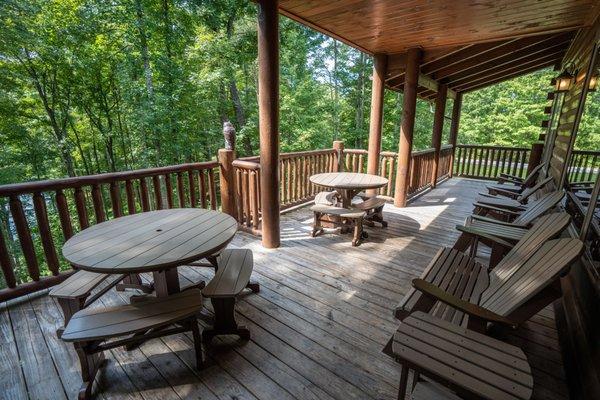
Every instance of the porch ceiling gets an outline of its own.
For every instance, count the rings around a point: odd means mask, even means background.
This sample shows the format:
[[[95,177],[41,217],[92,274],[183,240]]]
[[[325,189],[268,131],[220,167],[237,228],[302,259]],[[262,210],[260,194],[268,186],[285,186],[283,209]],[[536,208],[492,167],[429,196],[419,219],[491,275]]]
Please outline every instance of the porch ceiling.
[[[556,64],[561,61],[577,29],[592,24],[600,12],[600,2],[592,0],[548,0],[544,1],[510,0],[469,2],[441,0],[420,1],[372,0],[280,0],[280,13],[370,54],[383,53],[389,56],[386,86],[393,90],[403,90],[404,54],[409,47],[420,47],[423,51],[422,75],[436,82],[447,83],[452,91],[470,91]],[[436,88],[430,85],[420,85],[419,96],[428,99],[435,97]]]

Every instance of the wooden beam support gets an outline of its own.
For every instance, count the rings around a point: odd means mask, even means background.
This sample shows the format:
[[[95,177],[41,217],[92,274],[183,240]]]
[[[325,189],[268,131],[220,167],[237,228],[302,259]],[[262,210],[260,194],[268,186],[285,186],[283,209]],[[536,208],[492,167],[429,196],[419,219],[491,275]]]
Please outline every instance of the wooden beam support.
[[[372,95],[370,119],[369,139],[368,146],[368,154],[367,173],[377,175],[378,173],[381,145],[382,131],[385,82],[385,76],[387,68],[387,56],[383,54],[376,54],[374,60],[372,82]],[[375,194],[375,191],[372,191],[368,194]]]
[[[407,192],[412,146],[416,110],[417,88],[418,84],[419,66],[421,58],[421,50],[418,48],[410,48],[407,53],[407,58],[406,75],[403,100],[403,106],[401,126],[399,143],[397,173],[395,183],[395,188],[394,205],[398,207],[404,207],[406,204]]]
[[[538,62],[531,65],[518,67],[504,73],[486,77],[463,85],[454,87],[456,91],[466,92],[478,89],[495,84],[532,72],[554,65],[557,59],[560,59],[560,55],[553,58]]]
[[[453,171],[453,165],[455,157],[460,118],[461,113],[462,101],[462,93],[458,92],[454,101],[452,113],[452,118],[450,130],[449,144],[453,146],[452,151],[451,159],[449,165],[449,176],[452,177]]]
[[[432,142],[432,146],[434,149],[434,159],[431,180],[431,186],[435,188],[436,184],[439,166],[439,161],[443,128],[447,95],[447,84],[441,84],[438,89],[435,101],[435,109],[433,125]]]
[[[262,214],[262,245],[267,248],[275,248],[280,246],[280,239],[279,152],[279,17],[277,0],[258,0],[258,51],[259,73],[258,79],[259,93],[259,124],[260,146],[260,160],[261,170],[260,179]]]
[[[457,63],[465,61],[484,54],[489,51],[506,44],[513,40],[503,40],[492,42],[469,45],[453,53],[448,55],[424,64],[421,69],[422,73],[427,74],[431,74],[440,70],[454,65]]]

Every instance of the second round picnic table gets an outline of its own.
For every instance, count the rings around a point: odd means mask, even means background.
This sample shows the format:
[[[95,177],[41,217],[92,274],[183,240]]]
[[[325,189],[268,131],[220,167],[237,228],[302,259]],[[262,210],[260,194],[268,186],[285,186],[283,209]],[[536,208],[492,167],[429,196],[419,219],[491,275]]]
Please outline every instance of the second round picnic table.
[[[388,179],[380,176],[370,174],[347,172],[333,172],[329,173],[322,173],[313,175],[308,179],[314,184],[321,187],[334,189],[339,192],[342,199],[342,207],[349,208],[352,203],[352,199],[363,190],[376,189],[380,188],[388,184]]]
[[[138,273],[153,272],[154,288],[157,298],[180,292],[180,288],[177,267],[191,263],[213,255],[226,247],[235,235],[238,225],[236,220],[227,214],[212,210],[197,208],[175,209],[151,211],[118,218],[95,225],[70,238],[64,245],[62,251],[65,259],[77,268],[93,272],[109,274]]]

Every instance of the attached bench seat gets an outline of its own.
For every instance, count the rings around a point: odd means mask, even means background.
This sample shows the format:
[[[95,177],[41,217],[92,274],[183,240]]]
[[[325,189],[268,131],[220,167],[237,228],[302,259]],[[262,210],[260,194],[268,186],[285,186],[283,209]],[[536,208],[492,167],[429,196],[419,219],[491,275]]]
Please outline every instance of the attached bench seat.
[[[383,208],[386,202],[386,200],[382,198],[374,196],[369,198],[362,202],[357,203],[352,205],[353,208],[366,212],[365,220],[371,221],[380,223],[384,228],[388,226],[388,224],[383,218]]]
[[[191,289],[163,298],[153,298],[135,303],[103,308],[88,308],[75,313],[67,325],[62,335],[62,340],[73,343],[81,364],[82,377],[83,383],[79,393],[79,399],[88,399],[91,395],[94,378],[104,358],[103,351],[113,348],[137,343],[152,338],[160,337],[188,331],[192,332],[196,355],[197,367],[201,368],[203,360],[200,331],[195,315],[202,310],[202,296],[199,289]],[[108,340],[115,337],[130,336],[124,339]],[[167,327],[174,324],[173,328]]]
[[[235,308],[236,296],[240,294],[244,288],[248,287],[255,293],[260,290],[258,284],[249,284],[253,268],[253,254],[251,250],[247,249],[227,249],[222,251],[217,260],[217,267],[215,275],[202,291],[203,297],[210,298],[213,306],[215,317],[213,328],[204,330],[202,334],[203,341],[210,342],[215,335],[224,335],[233,334],[245,339],[250,339],[250,333],[248,329],[238,325],[235,319]]]
[[[405,398],[408,369],[413,369],[417,377],[424,376],[433,381],[439,382],[456,392],[456,395],[429,382],[418,382],[412,394],[414,399],[425,400],[439,399],[480,398],[490,400],[529,400],[533,391],[533,379],[528,361],[521,349],[476,332],[465,329],[443,320],[417,311],[402,322],[393,337],[392,352],[396,359],[403,365],[398,398]]]
[[[62,310],[64,319],[64,326],[66,326],[73,315],[86,307],[125,278],[128,274],[118,274],[112,275],[79,270],[74,273],[64,281],[53,288],[49,293],[50,296],[56,298]],[[91,298],[88,299],[94,289],[103,285]],[[58,329],[57,334],[60,337],[65,327]]]
[[[312,233],[311,232],[312,237],[316,237],[323,232],[323,222],[329,223],[344,228],[354,228],[354,234],[352,242],[352,246],[358,246],[367,235],[363,230],[363,225],[364,219],[367,214],[365,211],[354,209],[350,209],[319,204],[315,204],[311,208],[314,214],[314,221]]]

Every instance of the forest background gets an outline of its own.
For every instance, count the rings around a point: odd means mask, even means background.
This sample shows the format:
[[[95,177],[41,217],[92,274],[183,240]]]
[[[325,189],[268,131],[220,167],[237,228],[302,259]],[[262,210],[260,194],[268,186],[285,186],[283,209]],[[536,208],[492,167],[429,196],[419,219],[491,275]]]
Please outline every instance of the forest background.
[[[258,153],[256,6],[248,0],[4,0],[0,6],[0,184],[132,169],[214,159],[218,148],[223,146],[222,122],[231,120],[238,132],[238,151],[242,156]],[[366,148],[369,124],[372,60],[368,55],[281,16],[281,40],[280,127],[282,152],[331,147],[332,140],[344,140],[347,148]],[[547,69],[465,95],[458,142],[527,147],[538,137],[550,81],[557,72]],[[385,90],[383,150],[397,151],[403,94]],[[577,141],[577,148],[595,150],[600,148],[600,103],[595,92],[588,104],[584,120]],[[430,147],[434,105],[419,100],[416,122],[415,150]],[[451,115],[452,101],[448,100],[447,114]],[[450,125],[444,124],[446,138]]]

